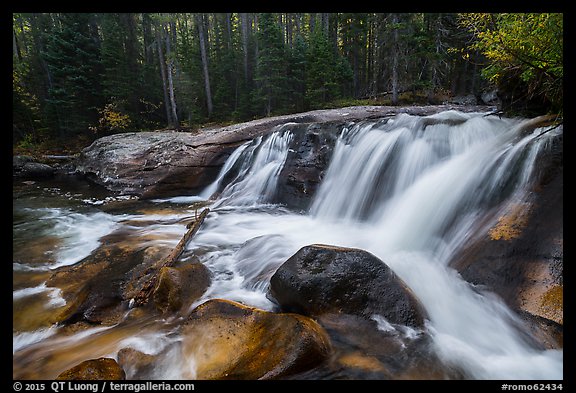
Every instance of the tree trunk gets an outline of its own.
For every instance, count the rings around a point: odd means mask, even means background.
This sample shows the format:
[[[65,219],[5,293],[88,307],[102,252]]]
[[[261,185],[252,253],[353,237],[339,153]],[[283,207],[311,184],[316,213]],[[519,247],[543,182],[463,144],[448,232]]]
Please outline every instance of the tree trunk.
[[[16,35],[14,28],[13,31],[13,55],[17,56],[18,61],[21,62],[22,62],[22,56],[20,50],[20,49]]]
[[[226,13],[226,46],[229,51],[232,50],[232,26],[231,22],[232,14],[230,13]]]
[[[172,117],[170,108],[170,104],[168,94],[167,82],[166,69],[163,52],[162,45],[162,38],[159,30],[157,33],[157,41],[159,60],[161,76],[162,81],[163,89],[164,100],[167,118],[168,126],[172,126],[174,123]]]
[[[144,53],[145,65],[151,65],[153,61],[153,49],[152,51],[153,44],[153,40],[150,15],[147,13],[142,13],[142,27],[143,35]]]
[[[136,307],[144,305],[148,302],[149,298],[157,283],[159,274],[163,266],[164,267],[170,267],[175,264],[183,252],[186,246],[190,240],[200,228],[210,210],[209,208],[205,208],[201,213],[194,221],[187,225],[187,231],[179,242],[169,255],[160,261],[152,267],[153,273],[150,279],[146,281],[139,292],[133,299],[132,307]]]
[[[379,34],[380,26],[378,16],[375,16],[372,38],[373,39],[372,50],[372,87],[371,92],[375,98],[378,93],[378,86],[379,64],[379,53],[378,51],[380,47]]]
[[[399,50],[398,23],[398,18],[397,14],[392,14],[393,40],[392,66],[392,105],[398,105],[398,64]]]
[[[200,46],[201,57],[203,70],[207,107],[208,113],[209,118],[212,114],[213,110],[213,106],[211,94],[208,65],[208,60],[205,39],[204,31],[203,14],[197,14],[196,17],[197,26],[198,26]]]
[[[174,86],[173,81],[173,72],[174,62],[173,57],[171,53],[170,35],[168,31],[166,33],[166,46],[168,62],[167,65],[167,72],[169,92],[171,107],[171,113],[173,121],[173,126],[178,129],[179,123],[177,113],[177,108],[175,98]]]
[[[248,84],[248,61],[249,57],[248,52],[248,17],[246,13],[240,13],[241,18],[242,40],[244,59],[244,74],[246,83]]]

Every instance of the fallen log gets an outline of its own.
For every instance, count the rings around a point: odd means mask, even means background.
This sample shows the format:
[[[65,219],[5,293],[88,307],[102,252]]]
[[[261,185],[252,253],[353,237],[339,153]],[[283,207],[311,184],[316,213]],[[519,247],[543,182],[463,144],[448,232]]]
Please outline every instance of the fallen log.
[[[183,252],[187,244],[194,235],[199,229],[211,209],[205,208],[192,222],[187,225],[187,231],[170,254],[163,259],[152,268],[152,277],[145,282],[142,288],[130,303],[130,307],[136,307],[146,305],[157,284],[159,273],[162,267],[169,267],[175,264]]]
[[[532,132],[537,128],[541,128],[556,125],[561,123],[560,116],[556,114],[549,114],[547,115],[542,115],[522,122],[519,126],[520,127],[519,131],[522,136],[528,135]]]

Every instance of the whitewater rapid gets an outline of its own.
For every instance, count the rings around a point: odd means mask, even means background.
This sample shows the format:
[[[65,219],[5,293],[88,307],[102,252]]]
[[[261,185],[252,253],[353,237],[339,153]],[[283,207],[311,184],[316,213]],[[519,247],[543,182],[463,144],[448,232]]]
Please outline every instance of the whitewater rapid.
[[[522,119],[503,119],[485,114],[449,111],[426,117],[399,115],[385,122],[360,122],[343,129],[336,143],[329,166],[307,213],[298,213],[272,203],[281,171],[286,162],[293,137],[290,123],[267,135],[246,143],[233,152],[215,181],[198,195],[186,195],[152,201],[160,205],[173,204],[182,206],[211,198],[210,212],[201,229],[187,246],[213,273],[212,283],[206,293],[191,306],[189,310],[211,298],[225,298],[268,310],[277,307],[268,296],[269,279],[277,268],[302,247],[312,244],[327,244],[364,249],[376,255],[407,283],[425,307],[429,317],[426,327],[432,337],[436,351],[447,364],[458,365],[471,379],[563,379],[563,350],[543,350],[535,347],[518,328],[522,323],[497,296],[473,287],[448,266],[450,259],[474,234],[479,220],[514,203],[521,203],[528,196],[538,155],[563,128],[541,135],[543,128],[526,135],[522,133]],[[149,217],[95,213],[78,216],[68,212],[58,219],[52,210],[44,213],[53,220],[64,241],[52,268],[76,262],[92,250],[105,234]],[[169,332],[146,333],[156,340],[148,340],[134,331],[131,341],[123,341],[146,353],[155,353],[167,345]],[[167,356],[165,371],[174,379],[189,377],[194,373],[178,359]],[[53,331],[45,328],[33,338],[19,333],[14,335],[14,348],[51,338]],[[183,224],[156,225],[155,230],[165,230],[172,244],[184,230]],[[86,247],[78,247],[79,240],[91,239]],[[115,344],[106,349],[112,354],[121,346]],[[27,292],[15,292],[15,298],[27,296]],[[57,293],[49,292],[53,302],[58,300]],[[386,330],[386,321],[379,321],[379,326]],[[39,286],[37,292],[47,291],[45,287]],[[167,375],[157,370],[158,377]]]

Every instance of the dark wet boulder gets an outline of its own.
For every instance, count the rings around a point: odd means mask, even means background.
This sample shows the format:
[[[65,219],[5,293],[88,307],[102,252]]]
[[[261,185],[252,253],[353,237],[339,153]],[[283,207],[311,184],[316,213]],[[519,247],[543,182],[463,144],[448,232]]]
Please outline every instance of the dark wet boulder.
[[[227,300],[213,299],[202,304],[193,311],[182,329],[183,340],[182,345],[183,357],[194,357],[196,364],[196,372],[195,379],[234,379],[238,380],[271,379],[281,378],[316,367],[328,358],[331,353],[330,341],[324,329],[315,321],[305,316],[294,314],[269,312]]]
[[[126,376],[124,371],[114,359],[108,358],[99,358],[97,359],[87,360],[59,374],[56,380],[125,380]]]
[[[13,156],[13,175],[22,178],[33,178],[31,179],[49,178],[54,176],[56,172],[55,168],[47,164],[38,162],[36,159],[30,156]]]
[[[359,315],[369,319],[375,314],[383,316],[388,322],[415,327],[422,327],[426,318],[426,313],[422,305],[407,285],[382,261],[373,255],[363,250],[323,245],[311,245],[302,248],[277,269],[270,281],[270,294],[280,305],[282,310],[289,312],[297,312],[306,315],[320,315],[326,313],[341,313]]]

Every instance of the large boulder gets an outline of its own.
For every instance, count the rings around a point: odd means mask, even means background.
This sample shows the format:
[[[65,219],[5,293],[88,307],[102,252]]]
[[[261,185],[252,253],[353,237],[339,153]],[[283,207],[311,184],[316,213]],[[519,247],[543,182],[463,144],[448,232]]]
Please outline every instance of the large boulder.
[[[185,358],[194,358],[196,363],[195,379],[277,379],[298,373],[315,367],[327,359],[332,351],[328,336],[322,327],[312,319],[301,315],[285,313],[274,313],[246,306],[227,300],[213,299],[202,304],[193,311],[182,330],[183,339],[182,350]]]
[[[426,318],[426,313],[422,305],[407,285],[382,261],[367,251],[357,249],[320,245],[311,245],[302,248],[277,269],[270,281],[270,292],[272,297],[277,300],[283,310],[308,315],[320,315],[326,313],[341,313],[359,315],[369,319],[376,315],[382,316],[390,323],[418,327],[422,327]]]
[[[89,179],[104,186],[110,190],[150,198],[162,196],[180,195],[185,192],[198,192],[214,180],[220,168],[235,148],[247,141],[272,132],[275,126],[289,122],[304,123],[325,121],[329,119],[339,119],[362,118],[374,115],[378,107],[355,107],[330,110],[316,111],[266,118],[219,128],[205,129],[194,132],[158,131],[115,134],[98,139],[82,151],[76,162],[76,172],[84,175]]]
[[[357,106],[322,110],[265,118],[223,127],[198,130],[194,132],[179,132],[172,130],[144,132],[123,133],[102,137],[83,150],[75,162],[75,172],[113,191],[135,195],[145,198],[153,198],[194,193],[198,193],[215,179],[220,169],[235,148],[246,142],[273,132],[276,126],[288,123],[320,123],[331,122],[344,124],[348,122],[389,117],[399,113],[405,113],[417,115],[428,115],[455,108],[454,104],[431,106],[398,107],[390,106]],[[294,182],[297,187],[314,185],[317,175],[303,173],[287,180]],[[306,159],[298,165],[308,168],[314,167],[316,159]],[[475,111],[488,110],[488,107],[456,107],[463,111]],[[322,138],[313,142],[317,148],[321,148]]]

